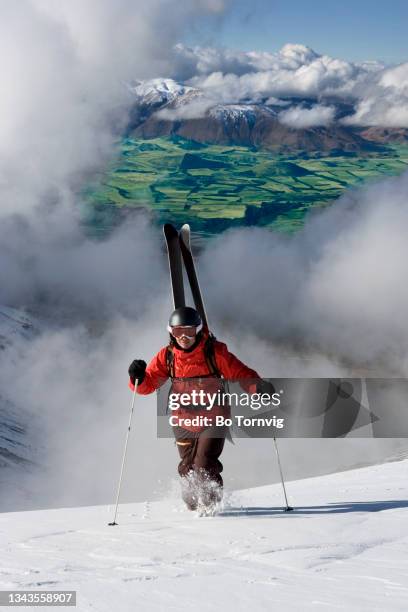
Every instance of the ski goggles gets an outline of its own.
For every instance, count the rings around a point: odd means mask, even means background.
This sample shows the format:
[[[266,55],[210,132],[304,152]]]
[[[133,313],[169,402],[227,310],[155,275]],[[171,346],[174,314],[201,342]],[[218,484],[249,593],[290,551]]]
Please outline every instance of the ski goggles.
[[[186,337],[191,339],[195,337],[198,332],[203,328],[201,324],[198,326],[173,326],[175,327],[168,326],[167,328],[170,333],[176,338]]]

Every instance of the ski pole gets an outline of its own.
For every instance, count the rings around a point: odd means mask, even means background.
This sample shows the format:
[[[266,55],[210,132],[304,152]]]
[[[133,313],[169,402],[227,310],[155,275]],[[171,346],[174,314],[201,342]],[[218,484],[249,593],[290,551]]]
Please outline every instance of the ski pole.
[[[293,508],[288,505],[288,501],[286,491],[283,474],[280,459],[277,442],[275,437],[273,437],[277,458],[280,474],[281,481],[283,489],[286,505],[285,512],[293,510]]]
[[[134,409],[136,394],[137,390],[138,382],[139,381],[135,380],[134,390],[133,395],[130,414],[129,421],[126,438],[123,455],[118,486],[117,492],[116,503],[114,518],[112,522],[108,523],[109,527],[110,526],[118,525],[116,521],[120,495],[122,480],[124,469],[126,457],[128,443],[132,420]]]

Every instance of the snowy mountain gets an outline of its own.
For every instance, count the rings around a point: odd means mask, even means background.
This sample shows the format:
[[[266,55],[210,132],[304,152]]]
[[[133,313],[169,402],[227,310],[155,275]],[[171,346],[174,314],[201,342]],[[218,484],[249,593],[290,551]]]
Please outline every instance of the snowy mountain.
[[[18,338],[28,340],[32,338],[35,333],[35,326],[31,318],[30,318],[23,312],[0,304],[0,350],[12,344],[13,340]]]
[[[301,610],[406,611],[408,598],[408,491],[407,480],[408,460],[287,483],[289,499],[295,510],[289,513],[282,512],[282,492],[279,484],[234,493],[226,500],[223,510],[215,517],[198,517],[184,509],[177,496],[153,503],[126,504],[120,507],[117,527],[107,526],[113,515],[113,507],[102,506],[0,514],[2,565],[0,572],[0,590],[77,590],[77,610],[102,612],[121,611],[211,611],[216,609],[240,611]]]
[[[23,406],[17,406],[13,401],[14,380],[8,380],[8,386],[2,382],[0,389],[0,486],[10,481],[20,483],[15,486],[15,490],[20,487],[22,476],[28,473],[34,467],[37,450],[33,445],[33,440],[39,437],[35,432],[39,426],[32,415],[28,415]],[[7,360],[12,359],[18,372],[18,359],[19,353],[29,341],[35,337],[40,328],[40,323],[27,315],[25,312],[1,305],[0,310],[0,365],[7,349]],[[11,506],[11,502],[3,498],[0,505],[0,509]]]
[[[144,105],[151,105],[168,103],[181,97],[186,95],[195,90],[191,87],[182,85],[171,79],[163,79],[158,78],[145,81],[138,81],[130,85],[129,89],[135,96],[139,104]]]
[[[408,128],[368,129],[342,124],[340,120],[352,112],[352,105],[329,97],[324,104],[316,104],[312,99],[281,99],[269,98],[254,100],[221,102],[198,88],[181,84],[171,79],[155,79],[131,85],[130,90],[135,97],[135,101],[126,134],[146,139],[164,136],[179,136],[199,142],[232,145],[257,146],[286,151],[297,150],[363,152],[394,141],[399,143],[408,141]]]

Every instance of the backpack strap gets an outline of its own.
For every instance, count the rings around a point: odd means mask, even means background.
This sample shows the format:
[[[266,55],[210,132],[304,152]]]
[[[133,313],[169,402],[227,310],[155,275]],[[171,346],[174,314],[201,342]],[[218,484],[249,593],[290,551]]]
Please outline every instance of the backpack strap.
[[[210,374],[219,378],[223,377],[217,365],[215,355],[215,348],[214,344],[216,339],[212,333],[209,333],[208,337],[204,345],[204,353],[206,361]]]
[[[175,377],[174,368],[174,356],[173,347],[169,344],[166,348],[166,364],[169,377],[172,379]]]

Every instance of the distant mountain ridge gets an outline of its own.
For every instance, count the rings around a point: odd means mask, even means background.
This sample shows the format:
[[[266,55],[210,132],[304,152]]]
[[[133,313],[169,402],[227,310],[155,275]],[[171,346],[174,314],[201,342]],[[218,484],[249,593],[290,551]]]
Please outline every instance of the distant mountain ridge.
[[[297,128],[282,122],[279,116],[282,110],[294,104],[307,110],[313,103],[309,100],[267,100],[254,103],[250,101],[237,104],[222,104],[209,100],[202,91],[176,82],[171,79],[154,79],[150,81],[137,83],[130,88],[135,97],[135,103],[131,113],[127,134],[133,137],[148,139],[160,137],[178,136],[199,142],[226,145],[254,146],[286,152],[303,150],[307,151],[363,153],[394,142],[399,144],[408,143],[408,129],[404,128],[357,127],[345,125],[338,121],[351,113],[352,108],[343,102],[327,101],[335,110],[336,120],[329,125],[320,125]]]

